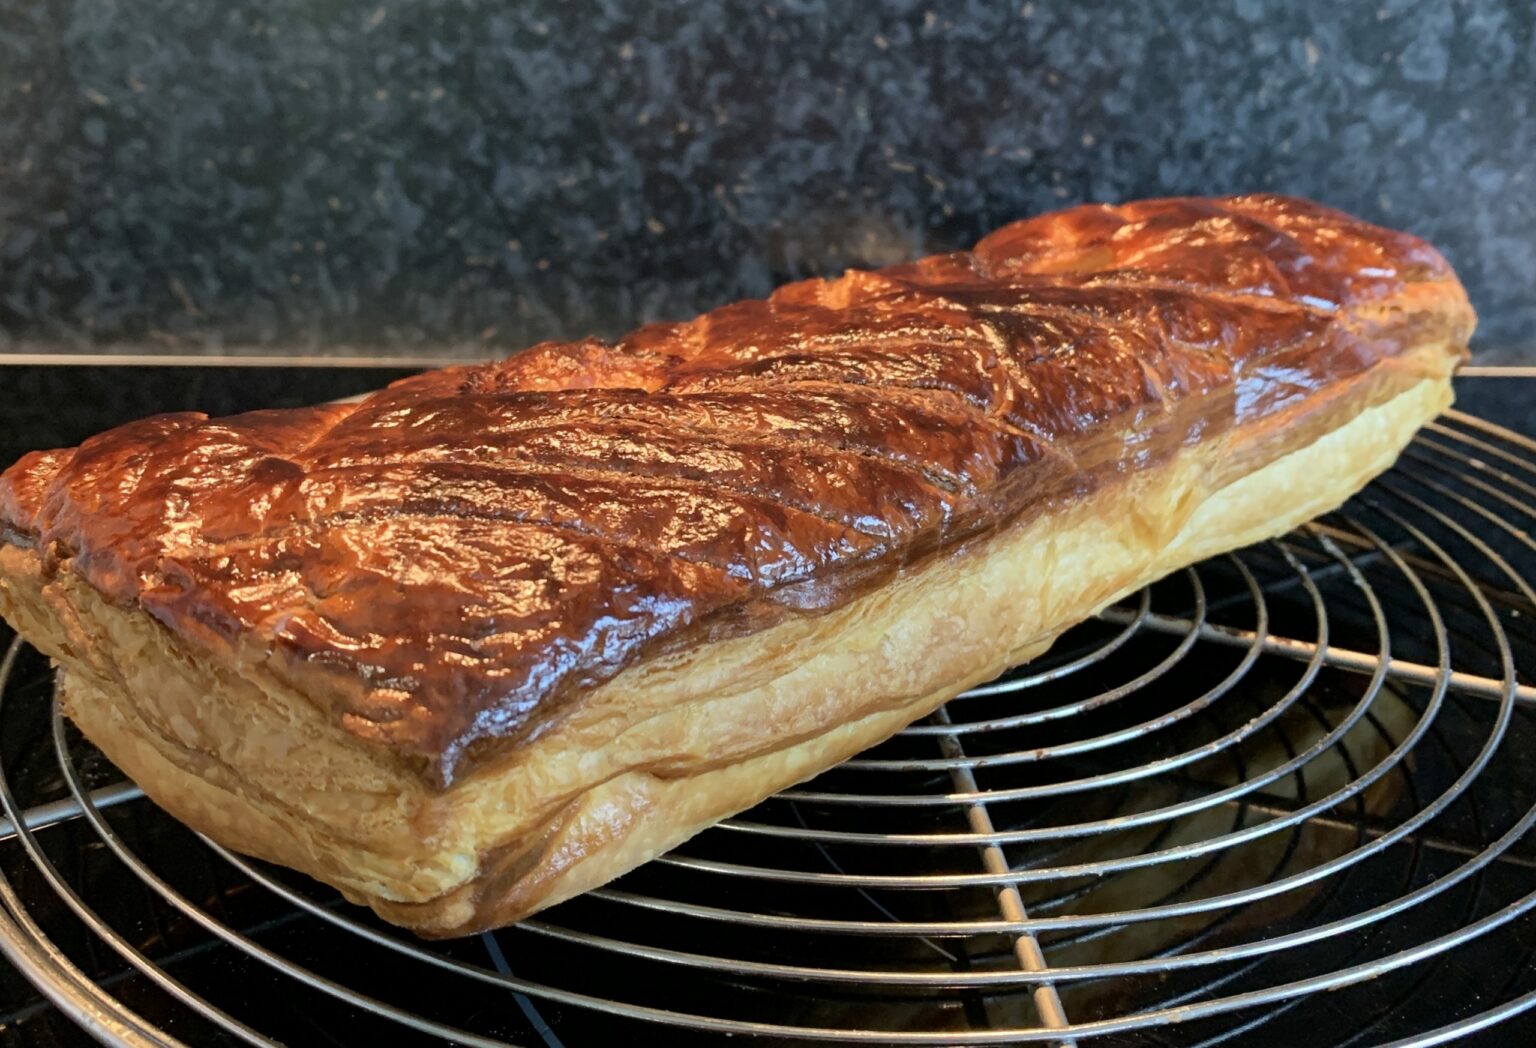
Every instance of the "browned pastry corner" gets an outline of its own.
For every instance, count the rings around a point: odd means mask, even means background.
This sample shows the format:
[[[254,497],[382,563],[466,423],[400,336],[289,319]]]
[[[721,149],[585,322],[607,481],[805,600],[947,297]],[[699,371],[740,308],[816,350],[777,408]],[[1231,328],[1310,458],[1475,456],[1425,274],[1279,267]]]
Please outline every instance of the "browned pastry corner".
[[[650,325],[617,342],[545,343],[500,363],[421,374],[353,404],[235,416],[164,415],[114,429],[71,449],[28,454],[0,479],[0,612],[62,667],[60,696],[69,717],[161,806],[227,846],[303,870],[422,935],[455,935],[508,922],[615,877],[710,824],[871,745],[970,686],[1044,650],[1063,629],[1177,566],[1282,532],[1337,505],[1389,464],[1418,427],[1443,409],[1475,318],[1451,269],[1426,243],[1296,199],[1255,196],[1081,207],[1009,225],[965,251],[829,281],[807,280],[680,324]]]

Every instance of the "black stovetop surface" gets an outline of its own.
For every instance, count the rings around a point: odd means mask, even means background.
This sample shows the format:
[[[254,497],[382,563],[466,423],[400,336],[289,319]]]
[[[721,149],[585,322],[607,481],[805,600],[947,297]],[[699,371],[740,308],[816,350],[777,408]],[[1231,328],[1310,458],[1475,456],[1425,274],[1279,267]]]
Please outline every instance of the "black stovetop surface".
[[[32,448],[71,445],[106,427],[160,411],[195,410],[223,414],[264,407],[300,405],[364,392],[410,372],[400,369],[194,366],[117,366],[113,367],[29,366],[0,369],[6,387],[4,425],[0,429],[0,461],[7,463]],[[0,972],[0,1046],[7,1048],[85,1044],[91,1041],[13,972]],[[1536,428],[1536,379],[1484,374],[1458,380],[1458,408],[1528,435]],[[305,1043],[304,1025],[288,1028],[287,1038],[294,1043]],[[1516,1043],[1498,1039],[1512,1033],[1509,1027],[1486,1043]],[[0,624],[0,643],[9,643],[11,632]]]

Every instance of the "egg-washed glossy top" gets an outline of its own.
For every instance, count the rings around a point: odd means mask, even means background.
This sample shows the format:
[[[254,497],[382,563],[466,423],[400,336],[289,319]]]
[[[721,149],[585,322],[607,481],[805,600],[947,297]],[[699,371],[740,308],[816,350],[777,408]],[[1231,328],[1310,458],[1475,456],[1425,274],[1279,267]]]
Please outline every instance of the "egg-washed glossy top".
[[[1277,433],[1295,430],[1329,386],[1371,370],[1432,329],[1463,343],[1473,321],[1447,264],[1428,244],[1298,200],[1258,196],[1079,207],[1006,226],[969,251],[784,287],[765,301],[735,302],[686,324],[652,324],[620,340],[542,344],[500,363],[447,369],[403,380],[357,404],[252,413],[223,419],[174,413],[119,427],[70,450],[32,453],[0,477],[0,519],[13,541],[37,546],[52,569],[76,571],[110,600],[141,607],[196,651],[256,642],[276,671],[329,707],[345,730],[386,746],[444,786],[491,740],[525,738],[551,723],[565,704],[641,657],[836,605],[920,559],[1156,462],[1179,448],[1289,413]],[[1421,281],[1450,284],[1454,311],[1422,312],[1371,309]]]

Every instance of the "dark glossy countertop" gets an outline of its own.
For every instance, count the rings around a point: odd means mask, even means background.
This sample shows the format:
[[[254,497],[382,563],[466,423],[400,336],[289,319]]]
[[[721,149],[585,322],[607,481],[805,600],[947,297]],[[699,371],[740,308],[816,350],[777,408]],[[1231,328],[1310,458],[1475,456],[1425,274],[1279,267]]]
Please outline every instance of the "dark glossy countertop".
[[[1220,15],[1174,1],[831,5],[820,0],[478,4],[252,2],[0,4],[0,351],[399,353],[430,357],[497,355],[544,338],[617,333],[654,318],[681,318],[800,276],[886,263],[960,245],[1018,216],[1081,201],[1270,188],[1307,196],[1432,239],[1460,271],[1483,318],[1478,349],[1483,360],[1529,360],[1536,320],[1536,130],[1532,6],[1523,0],[1346,3],[1242,0]]]

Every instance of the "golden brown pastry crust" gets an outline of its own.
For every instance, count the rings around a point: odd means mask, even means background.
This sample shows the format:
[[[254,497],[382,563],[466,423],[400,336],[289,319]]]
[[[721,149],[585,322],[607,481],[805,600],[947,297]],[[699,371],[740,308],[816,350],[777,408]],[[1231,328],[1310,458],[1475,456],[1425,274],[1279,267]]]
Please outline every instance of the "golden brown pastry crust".
[[[498,366],[423,375],[356,405],[210,421],[178,415],[111,432],[73,451],[30,456],[0,480],[0,514],[15,541],[0,545],[0,612],[63,665],[66,712],[162,805],[225,844],[305,870],[423,934],[456,934],[505,922],[611,878],[709,824],[882,738],[965,687],[1042,650],[1062,630],[1122,594],[1191,560],[1273,534],[1337,504],[1388,463],[1416,428],[1444,406],[1472,318],[1456,279],[1427,245],[1294,200],[1245,198],[1080,209],[1007,227],[969,253],[787,290],[683,325],[645,329],[621,343],[539,347]]]

